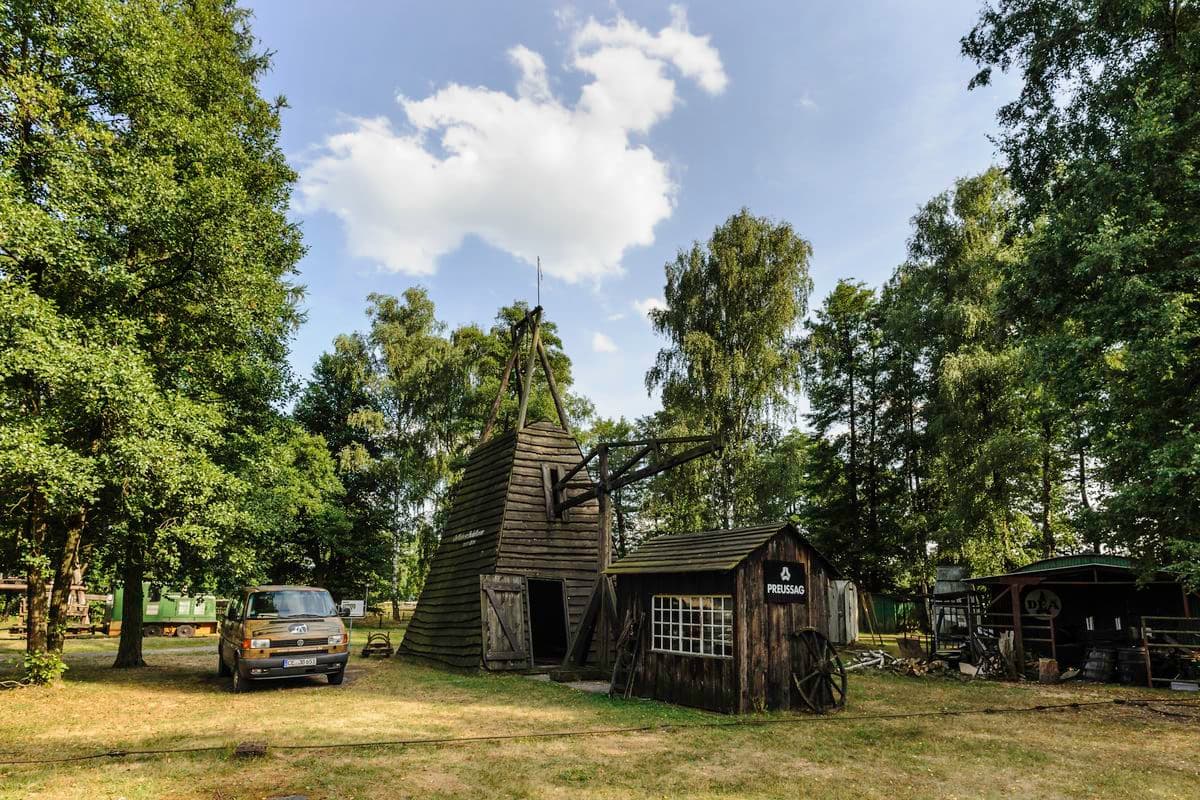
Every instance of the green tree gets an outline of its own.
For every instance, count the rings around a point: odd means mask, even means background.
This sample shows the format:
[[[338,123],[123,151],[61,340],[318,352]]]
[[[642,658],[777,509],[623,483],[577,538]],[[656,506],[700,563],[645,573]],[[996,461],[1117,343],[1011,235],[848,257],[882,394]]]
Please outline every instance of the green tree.
[[[774,422],[790,410],[800,379],[800,353],[796,332],[807,310],[811,248],[787,223],[756,217],[743,209],[717,228],[706,243],[696,242],[666,265],[665,308],[650,313],[655,331],[669,340],[646,377],[647,389],[661,388],[665,431],[710,432],[725,441],[704,522],[728,526],[758,515],[752,505],[750,468],[760,444],[771,435]],[[698,462],[663,479],[675,482],[700,475],[706,466]]]
[[[987,85],[995,69],[1016,71],[1023,81],[1020,95],[998,112],[1004,131],[1000,144],[1022,202],[1021,211],[1033,229],[1028,258],[1011,266],[1007,285],[1012,305],[1044,369],[1070,378],[1048,383],[1062,409],[1072,409],[1080,503],[1088,509],[1086,467],[1094,459],[1109,542],[1143,557],[1145,566],[1163,565],[1200,586],[1200,427],[1200,308],[1200,268],[1200,189],[1195,166],[1200,158],[1200,19],[1193,2],[1120,0],[1098,4],[1005,0],[986,6],[976,27],[963,40],[963,52],[982,67],[971,86]]]
[[[821,514],[824,529],[820,537],[828,551],[839,553],[842,565],[865,586],[878,589],[897,580],[888,565],[894,564],[898,545],[891,512],[893,481],[882,428],[886,410],[884,390],[884,363],[878,301],[874,291],[859,282],[841,280],[807,325],[805,382],[810,402],[808,418],[816,434],[830,445],[818,455],[824,458],[834,457],[843,465],[844,477],[835,483],[844,489],[844,498],[831,503],[827,491],[820,494],[830,508]],[[831,466],[822,462],[814,466],[823,477]],[[845,511],[836,517],[829,512],[836,507]]]
[[[5,352],[4,412],[28,420],[22,431],[5,441],[6,491],[20,496],[10,526],[20,532],[31,587],[40,587],[46,575],[69,576],[71,562],[86,548],[119,560],[129,592],[118,665],[141,664],[139,584],[149,558],[166,551],[159,544],[186,530],[188,540],[211,541],[222,529],[228,493],[236,489],[237,431],[260,424],[286,392],[286,338],[297,320],[290,274],[301,253],[299,235],[285,215],[293,175],[277,146],[279,103],[265,102],[256,89],[269,60],[257,52],[243,11],[218,0],[173,4],[100,0],[12,2],[0,8],[0,198],[0,279],[17,314],[33,313],[71,344],[36,369]],[[40,601],[32,603],[30,648],[45,646]],[[41,457],[50,451],[61,466],[52,467]],[[77,380],[66,372],[86,363]],[[66,602],[61,584],[52,596]]]
[[[387,596],[392,574],[390,515],[382,500],[384,488],[376,464],[380,457],[380,444],[364,426],[355,424],[355,420],[378,413],[379,407],[369,344],[360,334],[337,336],[332,352],[321,354],[296,404],[292,417],[307,431],[320,436],[334,459],[336,474],[345,491],[339,501],[343,523],[328,540],[328,568],[316,581],[343,596],[352,589],[360,593],[364,586],[371,596]]]

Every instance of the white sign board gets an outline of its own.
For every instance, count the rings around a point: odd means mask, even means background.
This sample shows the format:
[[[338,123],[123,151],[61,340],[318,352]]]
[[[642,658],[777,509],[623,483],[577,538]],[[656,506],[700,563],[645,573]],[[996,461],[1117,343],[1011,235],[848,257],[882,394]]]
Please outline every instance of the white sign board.
[[[340,604],[340,612],[341,616],[351,618],[361,618],[365,617],[365,600],[342,600]]]

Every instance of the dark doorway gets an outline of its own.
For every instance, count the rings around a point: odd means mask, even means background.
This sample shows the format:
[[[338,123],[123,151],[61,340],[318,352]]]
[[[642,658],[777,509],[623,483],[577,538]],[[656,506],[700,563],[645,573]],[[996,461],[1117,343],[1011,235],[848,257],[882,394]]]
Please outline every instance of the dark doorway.
[[[562,580],[528,578],[527,582],[533,657],[536,663],[559,662],[565,657],[568,644],[568,634],[566,612],[564,597],[564,585]]]

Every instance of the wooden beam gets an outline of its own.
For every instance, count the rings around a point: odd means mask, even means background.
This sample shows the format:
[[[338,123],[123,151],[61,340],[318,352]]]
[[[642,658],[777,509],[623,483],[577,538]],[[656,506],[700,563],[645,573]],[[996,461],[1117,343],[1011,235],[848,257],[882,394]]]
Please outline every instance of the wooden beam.
[[[697,436],[664,437],[641,440],[620,441],[603,443],[610,448],[617,448],[649,445],[695,443],[711,441],[714,437],[706,435],[695,435]]]
[[[599,510],[599,540],[600,571],[602,572],[611,564],[611,519],[609,489],[608,451],[605,447],[599,454],[599,484],[596,488]]]
[[[554,487],[557,492],[562,493],[566,489],[569,482],[577,473],[588,465],[607,445],[601,445],[594,449],[581,461],[561,477]]]
[[[655,463],[643,468],[627,474],[610,482],[609,490],[615,490],[647,477],[652,476],[713,452],[718,451],[722,448],[722,444],[716,437],[710,437],[706,443],[690,449],[671,457],[664,461]]]
[[[531,389],[534,361],[537,357],[537,350],[540,340],[540,325],[535,317],[532,321],[532,342],[528,365],[523,376],[521,393],[516,430],[521,432],[525,425]]]
[[[1024,675],[1025,665],[1025,660],[1023,634],[1023,628],[1020,598],[1021,584],[1013,583],[1011,589],[1011,605],[1014,618],[1014,658],[1016,674],[1014,677],[1020,678]]]
[[[547,352],[539,339],[535,337],[536,349],[546,376],[549,389],[563,430],[570,434],[571,430],[570,426],[561,397],[560,397]]]
[[[654,444],[650,444],[643,447],[633,456],[626,461],[623,465],[612,471],[611,478],[613,479],[618,478],[639,462],[652,451],[656,449]]]
[[[504,397],[507,391],[510,377],[519,355],[519,334],[517,339],[514,343],[513,349],[503,371],[500,387],[492,406],[481,438],[480,445],[489,441]]]
[[[614,491],[639,480],[658,474],[687,462],[721,449],[721,443],[715,438],[709,438],[706,443],[671,457],[663,461],[654,463],[610,481],[607,486],[598,485],[582,493],[566,499],[557,505],[556,510],[559,514],[568,509],[597,498],[605,491]]]
[[[601,598],[602,602],[597,626],[601,636],[599,652],[599,660],[601,668],[608,669],[611,663],[609,650],[612,626],[616,624],[615,615],[608,607],[613,604],[611,587],[603,571],[611,564],[612,534],[612,517],[610,497],[609,452],[608,447],[600,451],[598,462],[599,493],[598,498],[599,524],[599,555]]]

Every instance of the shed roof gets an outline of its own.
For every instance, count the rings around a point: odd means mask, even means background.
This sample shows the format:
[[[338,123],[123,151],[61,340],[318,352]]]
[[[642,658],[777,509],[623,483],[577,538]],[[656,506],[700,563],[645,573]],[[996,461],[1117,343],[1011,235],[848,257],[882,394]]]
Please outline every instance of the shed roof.
[[[761,546],[781,531],[789,530],[806,546],[813,550],[829,567],[833,575],[839,573],[812,545],[791,522],[774,522],[752,527],[658,536],[643,543],[635,551],[616,561],[604,571],[609,574],[708,572],[724,572],[735,568]]]
[[[1133,559],[1123,556],[1106,554],[1085,553],[1081,554],[1059,556],[1037,561],[1016,569],[1008,573],[966,579],[970,583],[999,583],[1014,576],[1033,576],[1061,574],[1090,569],[1108,570],[1110,575],[1113,571],[1134,573],[1137,568]],[[1165,575],[1159,572],[1156,576],[1164,580],[1174,581]]]
[[[1127,557],[1114,555],[1096,554],[1080,554],[1049,558],[1034,562],[1013,571],[1017,573],[1028,573],[1085,567],[1103,566],[1129,570],[1134,569],[1133,561]]]

